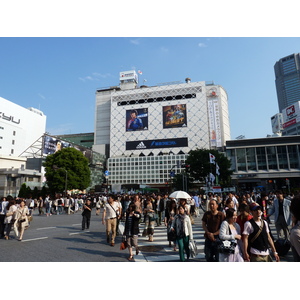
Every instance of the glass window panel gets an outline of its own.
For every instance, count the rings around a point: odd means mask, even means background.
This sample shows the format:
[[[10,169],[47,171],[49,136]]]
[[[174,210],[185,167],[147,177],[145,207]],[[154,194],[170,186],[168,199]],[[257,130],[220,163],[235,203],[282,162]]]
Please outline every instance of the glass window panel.
[[[246,153],[247,165],[248,171],[250,170],[255,171],[257,169],[256,166],[255,152],[255,148],[248,148],[246,149]]]
[[[256,150],[257,162],[258,166],[258,170],[267,170],[267,166],[266,155],[265,147],[257,147]]]
[[[273,146],[269,147],[266,147],[267,151],[267,155],[268,167],[270,169],[276,169],[277,171],[278,167],[277,165],[276,148]]]
[[[241,149],[236,149],[237,161],[237,167],[238,171],[246,171],[246,158],[245,149],[243,148]]]
[[[297,146],[295,145],[292,145],[288,146],[288,152],[289,158],[290,168],[297,168],[298,170],[299,166],[299,158],[297,150]]]
[[[278,160],[279,164],[279,168],[282,169],[288,169],[287,152],[286,146],[277,146]]]

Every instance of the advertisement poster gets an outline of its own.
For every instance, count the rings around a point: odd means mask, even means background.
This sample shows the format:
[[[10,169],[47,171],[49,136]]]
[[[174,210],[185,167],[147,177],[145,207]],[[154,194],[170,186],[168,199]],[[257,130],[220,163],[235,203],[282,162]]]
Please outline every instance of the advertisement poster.
[[[136,109],[128,110],[126,112],[126,131],[135,131],[148,130],[148,108],[144,108],[140,109]]]
[[[179,104],[175,105],[165,106],[163,108],[163,127],[164,129],[169,128],[186,127],[187,125],[186,105],[187,104]]]
[[[67,148],[71,146],[71,144],[55,138],[54,137],[46,136],[44,138],[43,154],[53,154],[63,148]]]

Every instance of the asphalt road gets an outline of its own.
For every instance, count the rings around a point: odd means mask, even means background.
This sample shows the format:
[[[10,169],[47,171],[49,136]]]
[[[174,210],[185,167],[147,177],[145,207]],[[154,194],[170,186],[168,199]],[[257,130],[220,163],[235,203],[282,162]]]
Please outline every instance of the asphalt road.
[[[93,209],[89,230],[81,231],[81,221],[82,219],[81,212],[69,215],[65,214],[59,215],[53,215],[48,217],[38,215],[37,211],[34,212],[33,219],[29,228],[25,231],[22,242],[18,241],[13,232],[10,233],[11,240],[0,239],[0,261],[3,262],[118,262],[127,261],[127,251],[122,251],[118,248],[122,237],[117,237],[116,241],[116,245],[112,247],[106,243],[105,228],[101,221],[101,216],[96,216]]]
[[[128,250],[120,250],[121,237],[117,235],[115,247],[111,247],[106,241],[105,227],[101,221],[102,211],[100,216],[96,216],[95,209],[92,210],[91,224],[89,230],[81,231],[81,212],[69,215],[65,214],[46,217],[45,215],[39,216],[37,211],[34,212],[33,220],[24,234],[23,241],[19,242],[12,231],[10,240],[0,239],[0,262],[127,262]],[[149,243],[145,237],[139,237],[140,254],[134,257],[134,262],[179,262],[179,257],[178,252],[174,252],[168,245],[166,237],[166,229],[163,225],[155,228],[154,235],[154,242]],[[204,253],[204,233],[201,226],[201,215],[195,221],[193,227],[194,237],[197,244],[199,252],[197,257],[191,260],[195,262],[205,262]],[[280,259],[283,262],[289,262],[293,261],[291,249],[288,254]],[[271,228],[273,235],[276,236],[275,227],[273,221]],[[140,232],[142,232],[144,224],[140,224]]]

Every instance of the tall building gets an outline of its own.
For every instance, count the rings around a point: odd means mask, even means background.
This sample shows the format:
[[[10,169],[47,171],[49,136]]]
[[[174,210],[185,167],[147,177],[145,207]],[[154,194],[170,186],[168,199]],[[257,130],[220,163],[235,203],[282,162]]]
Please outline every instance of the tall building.
[[[0,98],[0,105],[1,109],[0,114],[0,155],[13,156],[21,156],[24,151],[29,147],[45,133],[46,127],[46,116],[40,110],[33,108],[24,108],[1,97]]]
[[[281,114],[282,110],[300,100],[300,56],[299,52],[298,54],[293,54],[285,57],[276,62],[274,66],[275,74],[275,81],[277,93],[279,112]]]
[[[120,85],[104,89],[99,89],[96,93],[95,126],[95,138],[93,150],[105,154],[108,158],[107,167],[109,175],[107,179],[114,189],[119,190],[124,186],[139,185],[147,185],[158,187],[166,186],[166,182],[170,181],[170,171],[174,174],[182,172],[181,165],[185,161],[190,150],[201,149],[216,149],[223,150],[226,143],[230,138],[230,131],[227,94],[221,85],[207,84],[203,81],[199,82],[192,82],[188,77],[185,83],[171,83],[150,87],[143,85],[138,87],[138,78],[135,71],[120,72]]]

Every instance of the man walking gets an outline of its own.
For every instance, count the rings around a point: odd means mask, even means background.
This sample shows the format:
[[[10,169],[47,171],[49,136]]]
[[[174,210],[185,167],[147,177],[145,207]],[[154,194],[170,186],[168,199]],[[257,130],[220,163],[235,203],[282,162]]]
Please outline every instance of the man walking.
[[[276,251],[275,246],[269,232],[269,228],[267,222],[261,219],[262,213],[262,208],[256,203],[252,203],[250,206],[251,213],[252,211],[253,218],[246,222],[244,226],[244,231],[242,232],[243,238],[243,242],[244,250],[243,248],[244,256],[244,260],[254,262],[270,262],[269,247],[270,246],[277,262],[279,261],[279,257]]]
[[[216,199],[212,199],[209,201],[209,205],[210,211],[205,212],[202,218],[202,227],[205,232],[204,237],[205,235],[205,249],[204,247],[205,257],[207,262],[219,262],[219,254],[217,244],[219,237],[219,231],[221,224],[225,218],[224,213],[218,211],[218,204]]]
[[[290,209],[291,201],[285,198],[284,199],[283,192],[281,191],[277,191],[276,193],[276,197],[273,202],[273,206],[271,207],[268,216],[267,214],[267,218],[275,213],[275,225],[277,233],[278,239],[283,238],[282,231],[285,239],[286,241],[289,237],[289,231],[288,226],[291,225],[291,216]]]
[[[107,242],[108,243],[112,246],[116,245],[115,244],[115,239],[117,232],[117,220],[121,215],[121,213],[120,208],[118,204],[115,200],[115,196],[111,194],[108,198],[108,202],[105,203],[102,218],[102,224],[105,224],[106,228],[106,232]]]

